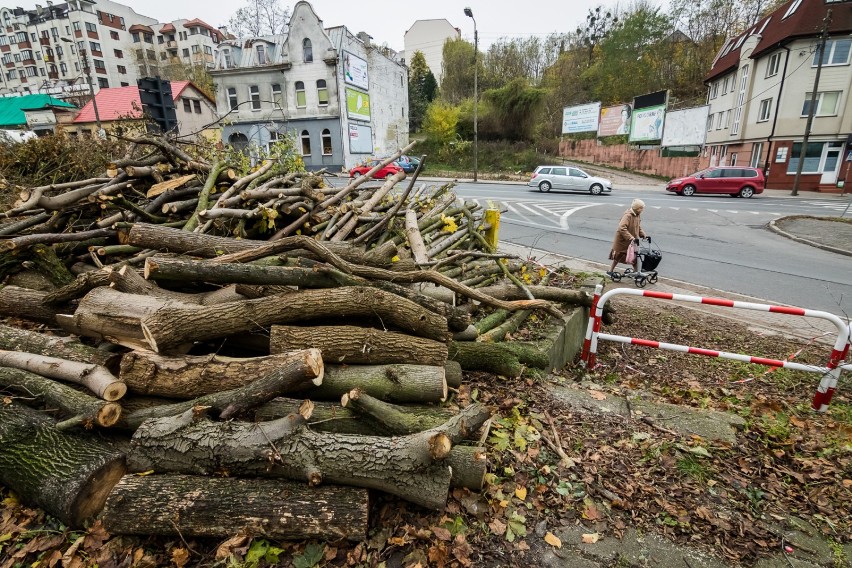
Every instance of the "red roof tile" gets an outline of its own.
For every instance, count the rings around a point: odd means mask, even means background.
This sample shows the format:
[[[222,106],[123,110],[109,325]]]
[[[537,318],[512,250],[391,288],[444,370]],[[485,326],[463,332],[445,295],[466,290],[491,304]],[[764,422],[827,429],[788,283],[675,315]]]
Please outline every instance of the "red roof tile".
[[[102,89],[96,94],[95,99],[97,103],[98,111],[101,121],[107,122],[130,117],[139,119],[142,115],[140,94],[137,86],[122,87]],[[88,123],[95,122],[95,115],[92,101],[89,101],[82,109],[73,122],[78,123]]]
[[[154,33],[153,29],[146,25],[139,24],[131,25],[128,31],[132,33],[132,32],[136,32],[140,31],[148,33]]]
[[[176,31],[176,29],[172,23],[168,23],[163,25],[161,29],[160,28],[159,33],[171,33]]]
[[[184,27],[189,28],[195,26],[199,26],[207,28],[211,33],[217,35],[220,41],[224,39],[222,32],[218,29],[197,18],[192,20],[188,21],[183,24]]]
[[[760,32],[761,38],[751,55],[753,59],[797,38],[819,36],[828,9],[832,9],[832,19],[828,29],[830,35],[852,32],[852,9],[848,2],[827,3],[823,0],[802,0],[795,12],[783,19],[794,0],[785,3],[768,16],[763,18],[743,33],[727,41],[721,50],[709,73],[705,77],[705,82],[709,82],[730,71],[737,68],[740,58],[740,49],[745,40],[743,36],[749,36]],[[727,50],[732,43],[737,47]]]

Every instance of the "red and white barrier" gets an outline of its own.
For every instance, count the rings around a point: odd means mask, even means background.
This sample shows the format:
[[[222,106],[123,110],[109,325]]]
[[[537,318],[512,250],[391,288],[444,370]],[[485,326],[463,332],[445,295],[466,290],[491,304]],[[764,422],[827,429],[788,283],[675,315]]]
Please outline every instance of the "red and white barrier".
[[[852,364],[842,364],[849,352],[852,329],[836,315],[826,312],[793,307],[777,306],[705,297],[623,288],[611,290],[601,296],[602,286],[597,286],[581,357],[588,368],[595,368],[598,339],[712,357],[716,357],[769,366],[824,374],[812,401],[812,408],[825,413],[836,389],[841,370],[852,371]],[[833,323],[838,330],[838,335],[826,367],[820,367],[792,362],[751,356],[636,338],[600,333],[600,329],[604,306],[609,299],[618,294],[634,295],[666,300],[670,300],[760,311],[824,319]]]

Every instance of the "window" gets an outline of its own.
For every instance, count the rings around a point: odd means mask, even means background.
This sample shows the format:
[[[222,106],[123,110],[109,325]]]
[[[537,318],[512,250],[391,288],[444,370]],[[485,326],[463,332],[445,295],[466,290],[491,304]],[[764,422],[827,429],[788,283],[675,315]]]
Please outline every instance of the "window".
[[[29,35],[31,35],[31,39],[33,43],[37,42],[37,36],[35,32],[33,32]],[[26,38],[26,34],[24,34],[24,38]],[[27,39],[23,40],[26,41],[26,40]]]
[[[63,62],[64,63],[60,63],[60,70],[63,75],[65,75],[67,72],[67,65]]]
[[[8,40],[7,36],[3,35],[0,35],[0,46],[8,45]]]
[[[76,32],[82,31],[81,30],[80,23],[78,22],[73,22],[72,25],[73,30]]]
[[[802,173],[812,173],[810,174],[820,173],[820,164],[823,152],[824,142],[808,142],[802,169]],[[797,170],[802,147],[802,142],[793,143],[793,146],[788,163],[787,174],[795,174]]]
[[[36,68],[31,66],[27,66],[29,67],[26,67],[26,72],[27,76],[32,77],[36,76],[37,72],[36,73]]]
[[[718,113],[717,117],[716,130],[720,130],[722,127],[725,113],[724,111],[719,113]]]
[[[735,135],[739,133],[739,128],[745,101],[746,90],[748,86],[749,70],[749,66],[745,64],[742,68],[739,91],[737,98],[737,107],[735,111],[734,122],[731,131],[731,135]]]
[[[212,47],[208,46],[203,46],[204,52],[207,55],[212,55],[213,53]]]
[[[783,17],[782,20],[785,19],[794,13],[802,2],[802,0],[794,0],[788,8]]]
[[[28,41],[26,32],[17,32],[17,42],[20,43],[24,43]]]
[[[718,95],[719,85],[719,81],[714,81],[711,87],[711,90],[710,99],[715,99]]]
[[[91,51],[96,52],[101,52],[101,46],[99,43],[95,42],[89,42]]]
[[[117,67],[119,74],[125,74],[127,73],[126,68],[125,66],[119,65]]]
[[[730,164],[731,166],[735,166],[737,161],[738,153],[731,153]],[[725,171],[726,175],[723,177],[739,177],[739,171],[735,170],[734,171],[732,176],[730,170]]]
[[[267,64],[265,47],[263,44],[259,44],[256,46],[257,60],[259,65],[263,65]]]
[[[727,94],[729,87],[730,77],[725,77],[723,84],[722,91],[722,95]]]
[[[188,58],[190,57],[190,53],[188,48],[184,48],[183,47],[182,52],[183,57]]]
[[[105,72],[106,68],[103,60],[95,59],[94,60],[94,66],[96,70],[97,71],[101,72]]]
[[[191,113],[192,109],[192,104],[190,100],[185,98],[183,100],[183,108],[184,112],[189,113]]]
[[[153,34],[151,33],[144,33],[143,36],[145,42],[153,44]]]
[[[141,40],[140,34],[137,32],[131,32],[132,39],[134,43],[139,43]]]
[[[306,108],[306,96],[304,84],[302,81],[295,81],[296,107],[299,108]]]
[[[307,130],[303,130],[300,137],[301,141],[302,153],[303,156],[311,156],[311,146],[310,135]]]
[[[196,54],[200,52],[200,48],[199,45],[196,44],[191,46],[191,50],[193,54]]]
[[[238,101],[237,92],[236,88],[228,88],[227,91],[229,108],[232,110],[236,110],[238,107]]]
[[[775,75],[778,73],[780,65],[781,52],[771,55],[768,61],[766,73],[765,77],[770,77]]]
[[[753,144],[751,158],[749,166],[753,168],[759,168],[762,155],[763,142],[758,142]]]
[[[332,146],[331,134],[329,129],[324,129],[321,134],[322,146],[322,155],[332,155],[333,151]]]
[[[107,78],[99,77],[98,80],[98,84],[99,88],[109,88],[109,82]]]
[[[552,169],[552,175],[556,175],[567,176],[567,168],[561,167],[556,167]]]
[[[123,58],[123,53],[122,51],[118,49],[114,49],[114,53],[115,57],[120,59]]]
[[[202,110],[201,109],[201,105],[199,100],[192,100],[193,104],[194,112],[197,114],[201,114]]]
[[[250,86],[250,97],[252,110],[261,110],[261,102],[259,88],[258,86]]]
[[[110,38],[113,40],[120,40],[118,32],[114,31],[110,31]]]
[[[97,29],[95,24],[89,22],[85,22],[85,27],[87,32],[92,32],[96,33]]]
[[[328,98],[328,92],[326,84],[326,81],[321,79],[316,81],[317,88],[318,102],[319,106],[328,106],[329,103]]]
[[[152,50],[146,50],[147,59],[151,61],[156,61],[156,52]]]
[[[224,67],[227,69],[234,67],[232,59],[230,50],[224,50],[223,54],[224,60]]]
[[[303,47],[303,62],[308,63],[313,61],[312,48],[312,44],[309,38],[305,38],[302,43]]]
[[[832,116],[837,114],[837,108],[841,92],[837,91],[831,92],[821,92],[817,93],[816,104],[814,116]],[[801,115],[803,117],[807,117],[811,109],[811,105],[812,93],[806,93]]]
[[[822,53],[822,66],[832,66],[849,64],[850,56],[850,48],[852,48],[852,39],[837,39],[827,41],[824,49]],[[817,50],[814,55],[812,66],[816,67],[819,63]]]
[[[162,35],[158,35],[157,37],[158,41],[158,44],[163,44],[165,40],[163,36]]]
[[[272,100],[275,108],[283,110],[284,104],[283,93],[280,84],[271,84],[271,90]]]
[[[167,56],[167,53],[163,51],[159,53],[160,60],[166,60]]]
[[[57,57],[61,58],[63,55],[63,50],[61,46],[57,46],[55,50]]]
[[[761,122],[769,120],[771,112],[772,106],[772,98],[761,100],[758,115],[757,122]]]

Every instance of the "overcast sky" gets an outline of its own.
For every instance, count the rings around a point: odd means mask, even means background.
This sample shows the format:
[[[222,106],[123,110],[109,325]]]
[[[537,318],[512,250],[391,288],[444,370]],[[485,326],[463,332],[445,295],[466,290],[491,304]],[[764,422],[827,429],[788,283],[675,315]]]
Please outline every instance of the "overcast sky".
[[[614,8],[616,0],[482,0],[415,0],[403,2],[396,0],[312,0],[311,3],[326,27],[345,25],[354,33],[365,31],[379,44],[386,43],[397,51],[402,51],[404,34],[415,20],[444,18],[461,30],[463,38],[473,41],[473,22],[462,12],[467,5],[472,9],[479,33],[480,45],[485,47],[500,37],[515,37],[544,36],[552,32],[568,32],[574,30],[584,22],[589,9],[601,5]],[[224,25],[238,8],[247,4],[245,0],[201,2],[197,0],[115,0],[131,7],[139,14],[155,18],[161,22],[184,18],[199,18],[214,26]],[[36,0],[15,1],[5,0],[4,5],[34,8]],[[654,5],[667,6],[667,0],[651,0]],[[282,0],[282,4],[291,8],[296,2]],[[626,5],[629,0],[621,0],[621,6]]]

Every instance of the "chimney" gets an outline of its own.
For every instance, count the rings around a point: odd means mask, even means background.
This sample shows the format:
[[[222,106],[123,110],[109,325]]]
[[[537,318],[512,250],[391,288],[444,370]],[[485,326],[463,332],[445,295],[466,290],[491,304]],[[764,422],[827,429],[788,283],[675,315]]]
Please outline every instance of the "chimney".
[[[362,41],[367,48],[371,47],[371,42],[372,36],[363,31],[356,33],[356,37]]]

